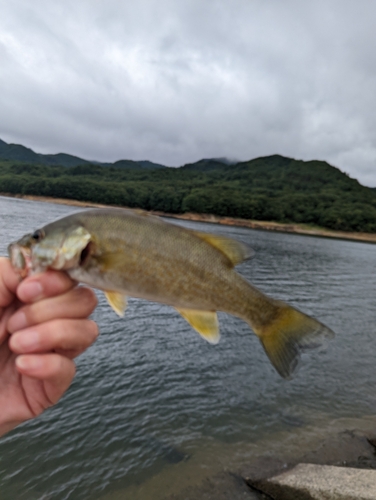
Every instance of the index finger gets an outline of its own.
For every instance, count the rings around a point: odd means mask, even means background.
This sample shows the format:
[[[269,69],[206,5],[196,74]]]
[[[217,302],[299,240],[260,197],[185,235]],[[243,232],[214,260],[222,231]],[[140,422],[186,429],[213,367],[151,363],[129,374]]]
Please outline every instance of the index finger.
[[[78,284],[70,278],[66,272],[49,270],[44,272],[29,276],[20,283],[17,289],[17,295],[20,300],[25,303],[31,303],[44,298],[52,297],[63,294]]]

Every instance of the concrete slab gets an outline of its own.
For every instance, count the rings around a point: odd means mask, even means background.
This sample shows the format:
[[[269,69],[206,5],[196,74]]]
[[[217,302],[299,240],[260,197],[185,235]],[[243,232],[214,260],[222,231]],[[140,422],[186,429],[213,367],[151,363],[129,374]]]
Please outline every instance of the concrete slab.
[[[299,464],[291,470],[270,478],[254,482],[253,486],[277,500],[376,500],[376,470],[370,470],[342,467],[311,464]]]

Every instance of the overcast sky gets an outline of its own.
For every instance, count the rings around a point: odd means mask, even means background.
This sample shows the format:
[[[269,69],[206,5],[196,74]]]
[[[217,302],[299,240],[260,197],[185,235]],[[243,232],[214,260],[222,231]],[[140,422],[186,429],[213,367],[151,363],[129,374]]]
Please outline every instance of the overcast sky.
[[[365,185],[376,186],[376,2],[369,0],[171,0],[0,0],[0,138],[8,142],[22,143],[38,152],[47,153],[67,152],[89,159],[112,161],[123,158],[138,160],[147,159],[176,167],[203,158],[224,156],[244,160],[277,153],[299,159],[323,159],[345,171]]]

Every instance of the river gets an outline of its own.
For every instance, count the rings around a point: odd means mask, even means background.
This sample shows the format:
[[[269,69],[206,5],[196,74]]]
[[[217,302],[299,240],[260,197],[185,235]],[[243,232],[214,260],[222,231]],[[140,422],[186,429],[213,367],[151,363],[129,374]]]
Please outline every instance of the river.
[[[249,244],[257,252],[253,259],[238,266],[238,272],[267,294],[286,301],[323,322],[338,333],[325,349],[304,355],[300,369],[292,381],[282,380],[270,365],[258,340],[242,320],[219,312],[222,339],[216,347],[202,340],[171,307],[130,298],[125,318],[118,318],[107,304],[102,293],[98,292],[99,304],[93,316],[100,326],[101,335],[95,345],[77,359],[77,375],[70,389],[59,403],[37,419],[24,424],[0,440],[0,500],[73,500],[161,499],[226,467],[230,469],[267,449],[270,456],[283,445],[287,453],[312,436],[341,419],[371,419],[376,409],[376,323],[375,290],[376,253],[371,244],[174,220],[175,224],[233,237]],[[57,218],[78,209],[70,206],[0,197],[0,255],[6,255],[8,242]]]

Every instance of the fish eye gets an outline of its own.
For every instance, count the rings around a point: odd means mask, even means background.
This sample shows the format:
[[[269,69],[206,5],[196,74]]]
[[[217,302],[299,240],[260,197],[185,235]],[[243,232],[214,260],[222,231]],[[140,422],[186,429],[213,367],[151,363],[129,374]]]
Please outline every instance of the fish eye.
[[[43,233],[42,230],[36,230],[32,235],[32,239],[36,241],[36,242],[40,241],[43,237]]]

